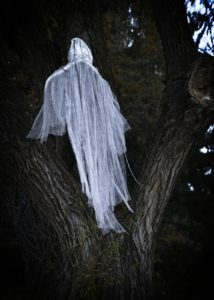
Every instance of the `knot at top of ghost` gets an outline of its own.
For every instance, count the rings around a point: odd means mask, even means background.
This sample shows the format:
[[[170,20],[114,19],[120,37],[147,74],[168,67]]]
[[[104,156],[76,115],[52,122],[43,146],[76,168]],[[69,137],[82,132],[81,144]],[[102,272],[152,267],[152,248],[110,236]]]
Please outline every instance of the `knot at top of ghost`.
[[[68,61],[70,62],[74,62],[77,60],[84,60],[89,63],[92,64],[93,62],[93,57],[91,51],[85,42],[79,38],[73,38],[71,41],[71,45],[68,54]]]

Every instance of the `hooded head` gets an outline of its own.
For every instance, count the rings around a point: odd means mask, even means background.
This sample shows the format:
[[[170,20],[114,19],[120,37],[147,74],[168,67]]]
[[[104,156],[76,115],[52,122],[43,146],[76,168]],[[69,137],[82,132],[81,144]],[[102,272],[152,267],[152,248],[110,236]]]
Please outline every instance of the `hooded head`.
[[[84,60],[89,63],[92,64],[93,62],[93,57],[91,51],[85,42],[79,38],[73,38],[71,41],[71,45],[68,54],[68,60],[69,62],[73,62],[79,59]]]

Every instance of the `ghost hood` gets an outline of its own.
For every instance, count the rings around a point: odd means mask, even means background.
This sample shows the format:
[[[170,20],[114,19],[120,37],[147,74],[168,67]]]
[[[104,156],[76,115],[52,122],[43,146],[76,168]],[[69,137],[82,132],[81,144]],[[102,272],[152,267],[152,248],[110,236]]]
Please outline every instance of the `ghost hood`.
[[[91,64],[93,63],[93,57],[91,51],[85,42],[79,38],[75,38],[71,40],[71,43],[70,48],[68,54],[68,60],[69,62],[73,62],[79,60],[83,60]]]

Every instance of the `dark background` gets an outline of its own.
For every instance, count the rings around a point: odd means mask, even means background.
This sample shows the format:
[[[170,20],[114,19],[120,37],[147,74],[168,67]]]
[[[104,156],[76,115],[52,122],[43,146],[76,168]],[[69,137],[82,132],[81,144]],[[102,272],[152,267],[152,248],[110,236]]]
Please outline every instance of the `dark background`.
[[[213,259],[214,227],[214,176],[213,172],[214,156],[214,129],[211,121],[209,129],[204,134],[199,145],[194,150],[183,168],[167,208],[161,228],[155,258],[155,277],[158,299],[211,299],[213,294],[213,275],[214,263]],[[146,4],[142,5],[140,1],[125,1],[124,5],[115,6],[113,2],[104,1],[104,23],[110,60],[119,92],[123,101],[121,105],[126,116],[132,128],[127,137],[128,157],[135,173],[138,174],[144,154],[147,150],[145,142],[146,138],[152,131],[160,114],[160,96],[165,84],[165,67],[161,44],[151,13]],[[1,278],[0,299],[30,299],[35,291],[36,287],[32,288],[31,281],[31,271],[26,269],[25,260],[19,244],[18,224],[13,222],[13,211],[15,207],[2,197],[1,201],[0,224],[0,266]],[[32,27],[37,26],[40,31],[36,8],[38,12],[41,7],[29,4],[15,4],[6,2],[1,14],[1,26],[2,32],[0,36],[2,42],[1,63],[13,69],[16,64],[16,59],[6,47],[6,42],[14,49],[18,51],[20,46],[17,41],[27,40],[30,36]],[[203,51],[213,55],[213,45],[210,34],[213,24],[213,13],[214,5],[213,1],[201,1],[201,7],[207,9],[202,13],[196,10],[188,14],[191,29],[193,33],[197,30],[203,28],[196,41],[197,46]],[[46,6],[46,25],[48,29],[48,36],[51,40],[58,30],[57,24],[50,14],[56,7],[50,5],[50,12]],[[208,35],[208,43],[199,44],[204,35]],[[194,4],[199,1],[187,1],[186,5]],[[130,185],[134,184],[133,180],[129,174]],[[20,206],[25,205],[24,199]],[[18,30],[11,30],[17,26]],[[63,63],[59,58],[59,65]],[[5,72],[0,77],[4,78]],[[19,78],[20,83],[23,78]]]

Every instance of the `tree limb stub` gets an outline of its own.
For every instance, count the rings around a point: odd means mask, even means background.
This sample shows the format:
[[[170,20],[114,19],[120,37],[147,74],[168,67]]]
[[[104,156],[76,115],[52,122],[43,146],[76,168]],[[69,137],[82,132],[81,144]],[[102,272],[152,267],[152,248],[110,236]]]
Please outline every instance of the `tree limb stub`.
[[[196,60],[193,67],[193,70],[190,77],[188,84],[189,92],[195,102],[203,107],[214,107],[214,58],[210,56],[206,55],[200,55]]]

